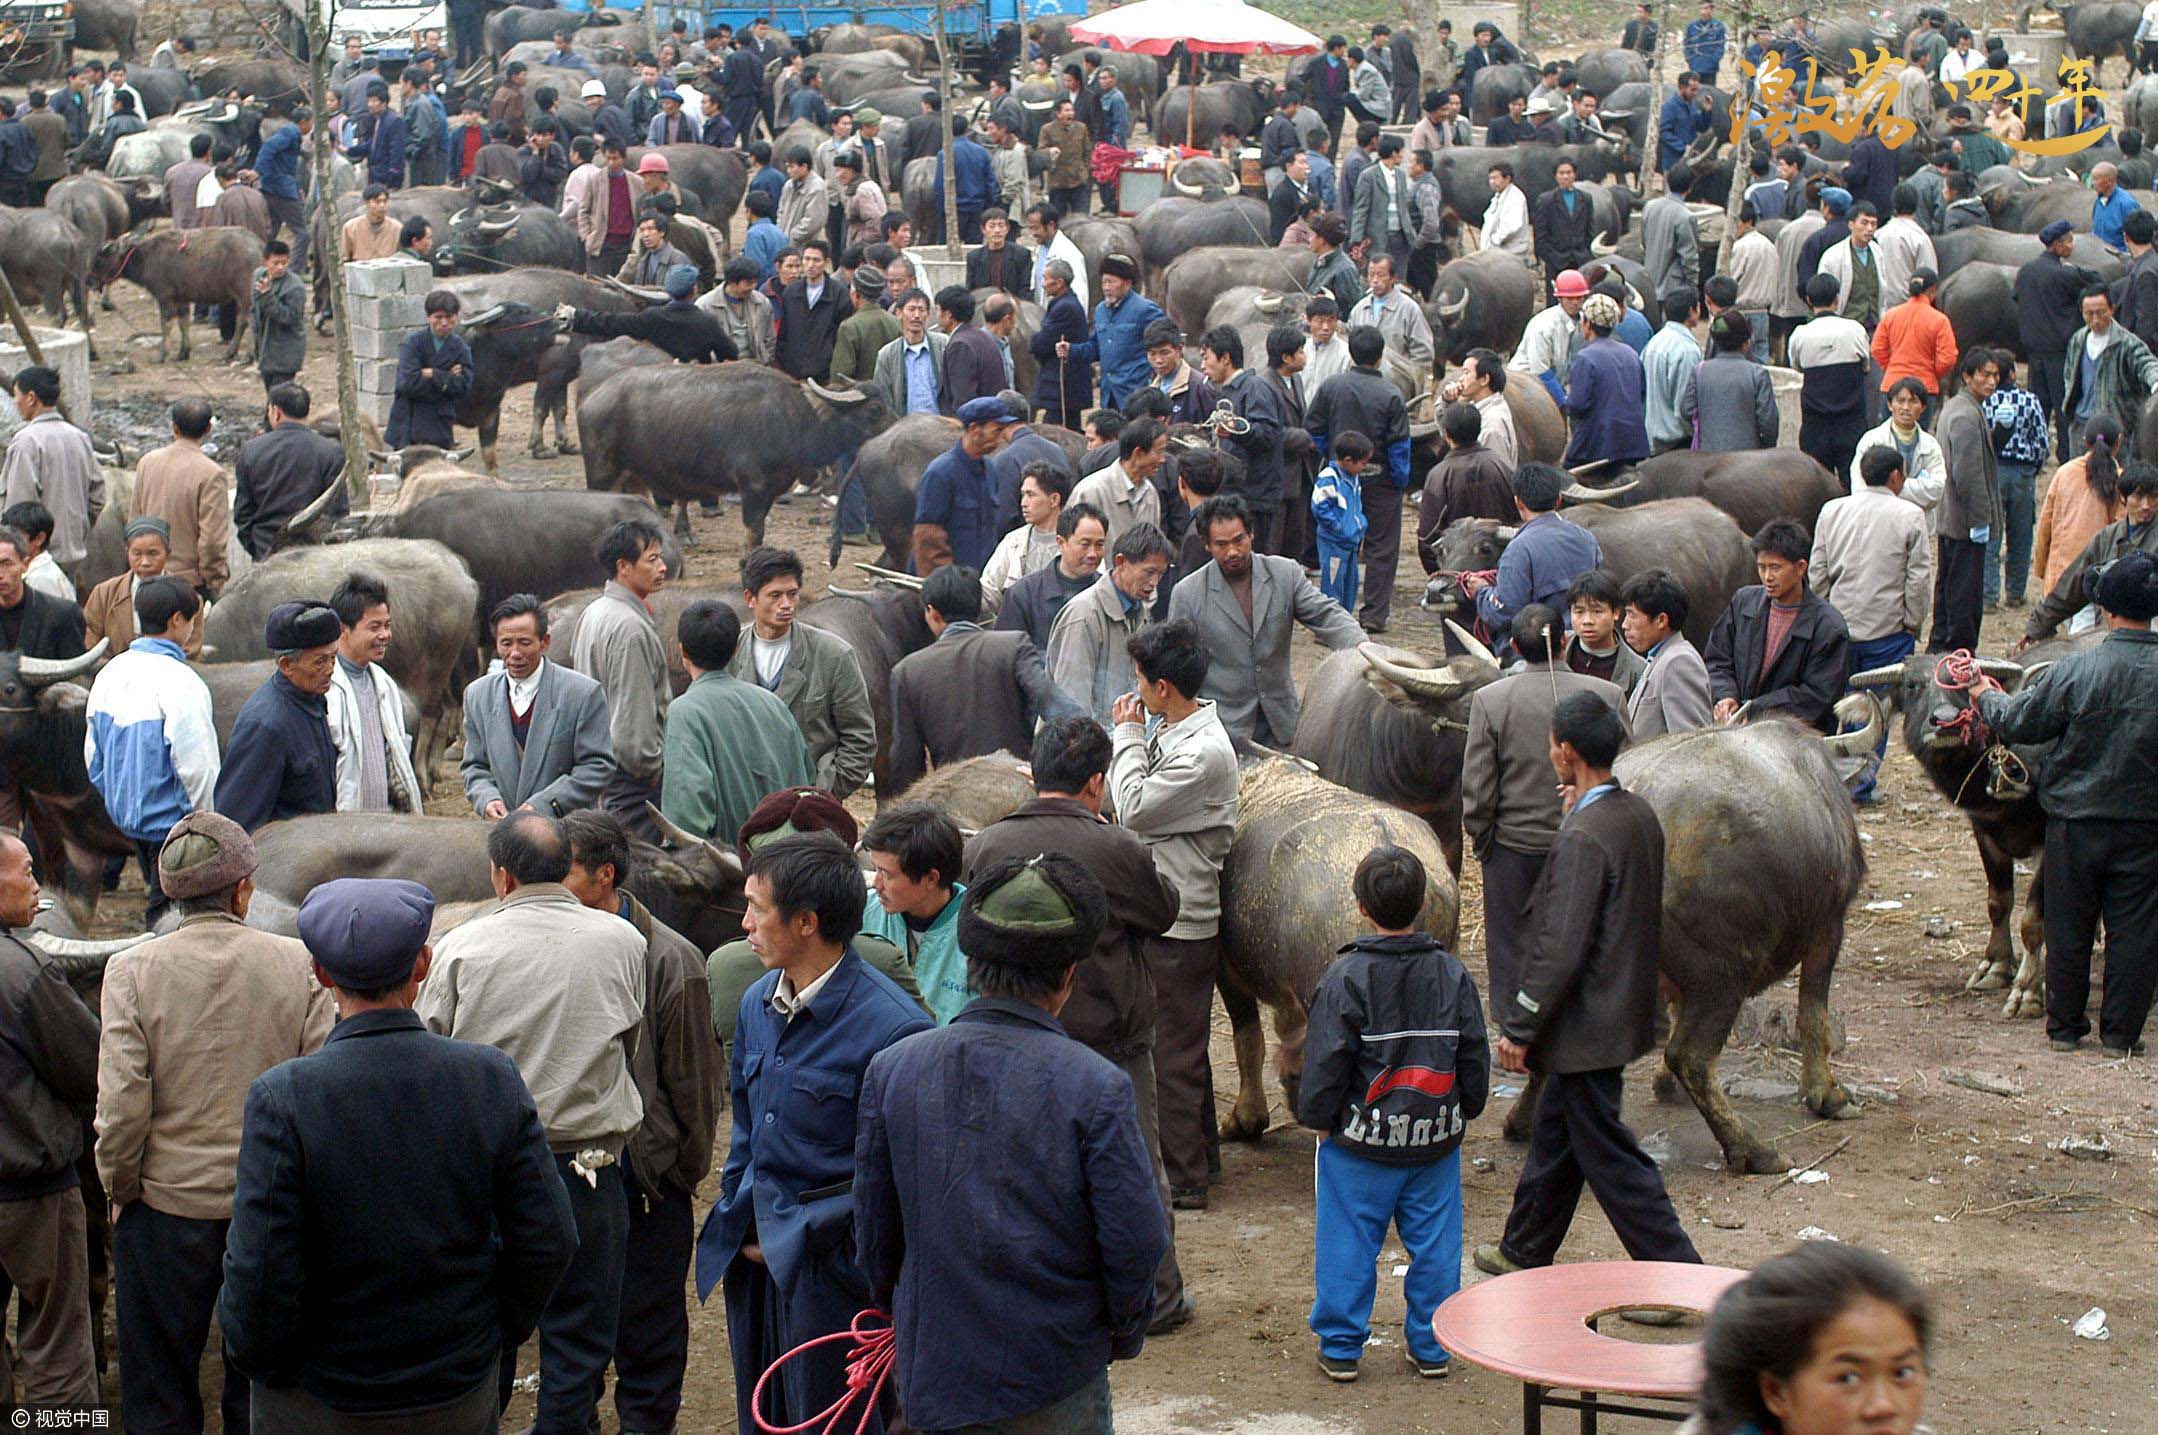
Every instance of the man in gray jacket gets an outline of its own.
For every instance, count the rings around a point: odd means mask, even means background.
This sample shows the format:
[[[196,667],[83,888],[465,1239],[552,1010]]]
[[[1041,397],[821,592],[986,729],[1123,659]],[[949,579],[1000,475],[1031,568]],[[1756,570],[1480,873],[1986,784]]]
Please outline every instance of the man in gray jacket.
[[[1929,651],[1977,650],[1983,606],[1984,549],[1995,525],[2004,522],[1995,452],[1982,406],[1998,385],[2001,364],[1990,350],[1976,346],[1963,354],[1959,367],[1961,390],[1944,404],[1935,425],[1947,475],[1945,490],[1933,516],[1937,541],[1937,563]]]
[[[1647,666],[1630,693],[1625,714],[1633,741],[1696,729],[1709,723],[1711,712],[1710,683],[1704,660],[1681,631],[1690,611],[1686,591],[1668,570],[1648,569],[1627,580],[1621,591],[1623,637],[1627,645],[1643,657]]]
[[[1046,657],[1052,683],[1083,706],[1104,727],[1111,726],[1114,702],[1134,691],[1130,643],[1145,627],[1155,592],[1175,553],[1165,536],[1155,524],[1142,522],[1124,531],[1116,540],[1110,556],[1111,567],[1091,587],[1064,605],[1051,627]]]
[[[1518,986],[1530,900],[1563,816],[1549,753],[1552,711],[1563,698],[1582,691],[1594,695],[1619,713],[1626,699],[1614,683],[1570,671],[1561,654],[1566,635],[1558,613],[1544,604],[1529,604],[1511,626],[1512,644],[1525,666],[1477,691],[1472,698],[1461,780],[1463,830],[1483,867],[1488,1001],[1493,1022],[1504,1021]]]
[[[1147,939],[1146,952],[1157,995],[1156,1075],[1161,1152],[1177,1209],[1205,1209],[1209,1162],[1218,1144],[1211,1108],[1210,1019],[1219,955],[1220,873],[1235,831],[1239,789],[1236,753],[1214,703],[1198,696],[1207,679],[1209,653],[1201,630],[1188,620],[1174,620],[1142,631],[1129,643],[1137,689],[1115,699],[1108,791],[1118,821],[1149,845],[1158,871],[1178,890],[1179,917],[1163,936]]]
[[[647,600],[668,580],[663,533],[656,523],[634,518],[614,524],[599,539],[594,552],[603,570],[611,574],[600,595],[581,615],[572,649],[572,666],[603,688],[609,715],[609,742],[616,768],[602,793],[601,804],[636,834],[656,844],[663,840],[650,809],[660,803],[665,714],[672,695],[666,654]]]
[[[843,799],[867,783],[872,775],[878,744],[874,714],[857,655],[842,637],[797,621],[804,568],[793,551],[767,546],[753,549],[742,561],[741,580],[750,620],[726,672],[735,677],[761,686],[780,697],[800,727],[817,785]]]
[[[1287,748],[1294,735],[1300,710],[1289,645],[1299,623],[1333,651],[1365,642],[1366,633],[1351,616],[1309,580],[1295,559],[1254,553],[1249,511],[1239,496],[1220,493],[1200,505],[1191,520],[1212,560],[1178,582],[1170,597],[1169,618],[1192,620],[1211,654],[1203,695],[1217,704],[1224,729],[1269,747]]]
[[[490,614],[490,625],[502,670],[486,674],[468,686],[463,699],[464,742],[460,773],[468,799],[479,816],[496,821],[514,808],[528,808],[555,817],[596,805],[615,772],[606,696],[595,680],[546,659],[551,642],[546,608],[535,594],[515,594],[499,603]]]
[[[1694,181],[1691,169],[1681,161],[1666,172],[1667,191],[1647,204],[1641,212],[1645,268],[1658,296],[1681,289],[1698,295],[1701,283],[1699,239],[1684,197]]]

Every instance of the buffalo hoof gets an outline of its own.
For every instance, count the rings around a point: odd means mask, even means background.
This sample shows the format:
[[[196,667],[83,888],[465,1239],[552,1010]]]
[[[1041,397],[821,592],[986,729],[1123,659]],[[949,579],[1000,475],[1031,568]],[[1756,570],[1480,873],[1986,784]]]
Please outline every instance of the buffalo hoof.
[[[1729,1173],[1737,1175],[1756,1174],[1780,1174],[1789,1170],[1791,1164],[1783,1154],[1773,1148],[1749,1142],[1726,1151],[1726,1168]]]
[[[1685,1105],[1690,1099],[1677,1079],[1668,1069],[1657,1073],[1652,1084],[1654,1098],[1661,1104],[1674,1105]]]
[[[2011,1020],[2032,1019],[2043,1015],[2045,1003],[2043,986],[2036,986],[2031,988],[2012,990],[2001,1009],[2003,1017]]]
[[[579,456],[580,448],[574,440],[564,437],[557,443],[557,452],[562,456]]]
[[[545,445],[534,445],[529,450],[529,456],[536,460],[547,460],[556,456],[557,451],[554,447]]]
[[[1268,1128],[1268,1114],[1263,1108],[1255,1114],[1238,1107],[1232,1111],[1228,1119],[1221,1124],[1219,1132],[1221,1138],[1227,1141],[1256,1142],[1262,1139]]]
[[[1508,1143],[1520,1145],[1528,1143],[1533,1123],[1533,1108],[1525,1108],[1518,1100],[1502,1125],[1502,1136]]]
[[[1967,981],[1965,988],[1966,992],[1982,992],[2002,990],[2010,986],[2015,975],[2015,967],[2012,963],[1987,961],[1982,963]]]
[[[1836,1118],[1845,1114],[1850,1108],[1850,1095],[1839,1083],[1831,1081],[1821,1097],[1806,1096],[1806,1105],[1815,1115],[1825,1118]]]

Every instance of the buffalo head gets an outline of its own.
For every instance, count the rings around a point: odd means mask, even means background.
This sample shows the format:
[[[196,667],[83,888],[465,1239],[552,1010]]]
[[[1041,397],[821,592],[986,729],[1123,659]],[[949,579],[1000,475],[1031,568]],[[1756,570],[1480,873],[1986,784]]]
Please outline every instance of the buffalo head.
[[[1901,664],[1862,671],[1851,676],[1849,688],[1901,713],[1906,745],[1929,771],[1962,757],[1972,765],[1992,743],[1975,710],[1974,691],[1945,669],[1943,654],[1914,653]],[[2054,660],[2046,657],[2030,666],[2007,659],[1976,658],[1976,670],[2013,692]]]
[[[668,842],[664,848],[635,845],[633,883],[637,895],[667,924],[706,950],[739,938],[744,867],[736,851],[690,833],[669,821],[656,805],[647,806]]]
[[[1428,583],[1420,606],[1428,610],[1447,612],[1456,610],[1466,601],[1458,580],[1462,574],[1495,571],[1503,554],[1521,527],[1483,518],[1460,518],[1448,525],[1431,551],[1438,569]],[[1576,503],[1606,502],[1612,497],[1635,486],[1631,482],[1599,490],[1571,482],[1561,491],[1566,501]]]
[[[0,741],[0,746],[14,747],[16,721],[25,716],[35,714],[45,702],[42,690],[54,684],[68,682],[89,672],[105,656],[110,640],[102,639],[88,651],[74,658],[51,659],[21,655],[13,651],[0,652]]]
[[[1463,729],[1469,700],[1476,691],[1501,677],[1502,669],[1496,656],[1467,630],[1448,619],[1446,627],[1465,653],[1435,665],[1421,654],[1371,641],[1357,647],[1367,666],[1365,680],[1372,690],[1394,706],[1429,717],[1437,725]]]

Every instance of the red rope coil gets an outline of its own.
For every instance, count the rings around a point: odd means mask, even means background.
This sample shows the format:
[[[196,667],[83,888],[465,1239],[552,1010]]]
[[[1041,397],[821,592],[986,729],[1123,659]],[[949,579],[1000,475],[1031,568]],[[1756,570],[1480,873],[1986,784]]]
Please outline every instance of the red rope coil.
[[[752,1394],[751,1410],[757,1429],[765,1435],[798,1435],[815,1429],[818,1435],[838,1435],[846,1415],[859,1402],[861,1411],[853,1427],[855,1435],[863,1435],[878,1405],[882,1390],[896,1358],[894,1331],[888,1313],[871,1309],[857,1313],[847,1330],[835,1332],[807,1341],[782,1355],[761,1375]],[[848,1354],[846,1390],[831,1405],[798,1424],[783,1426],[769,1423],[762,1414],[762,1397],[769,1382],[786,1362],[819,1346],[840,1341],[853,1342]],[[885,1322],[881,1328],[865,1328],[864,1322],[872,1319]]]

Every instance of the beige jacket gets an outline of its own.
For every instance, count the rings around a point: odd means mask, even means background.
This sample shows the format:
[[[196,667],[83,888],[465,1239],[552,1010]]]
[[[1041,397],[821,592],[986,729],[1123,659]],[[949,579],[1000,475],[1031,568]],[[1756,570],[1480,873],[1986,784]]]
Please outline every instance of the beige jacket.
[[[618,1155],[643,1118],[643,1106],[631,1074],[631,1058],[643,1018],[647,943],[634,927],[611,914],[585,908],[558,882],[520,886],[495,909],[458,927],[437,944],[429,977],[421,988],[414,1010],[436,1034],[493,1046],[510,1055],[534,1098],[552,1150],[563,1154],[597,1146]]]
[[[332,997],[313,978],[310,958],[300,941],[250,929],[230,915],[189,916],[174,932],[113,956],[104,976],[95,1119],[97,1168],[111,1201],[122,1206],[138,1200],[167,1215],[206,1220],[230,1218],[244,1106],[251,1081],[270,1067],[319,1048],[336,1020]]]
[[[128,510],[129,520],[147,515],[163,519],[172,529],[166,573],[219,596],[229,576],[229,545],[231,530],[231,498],[224,469],[193,441],[177,440],[142,456]]]

